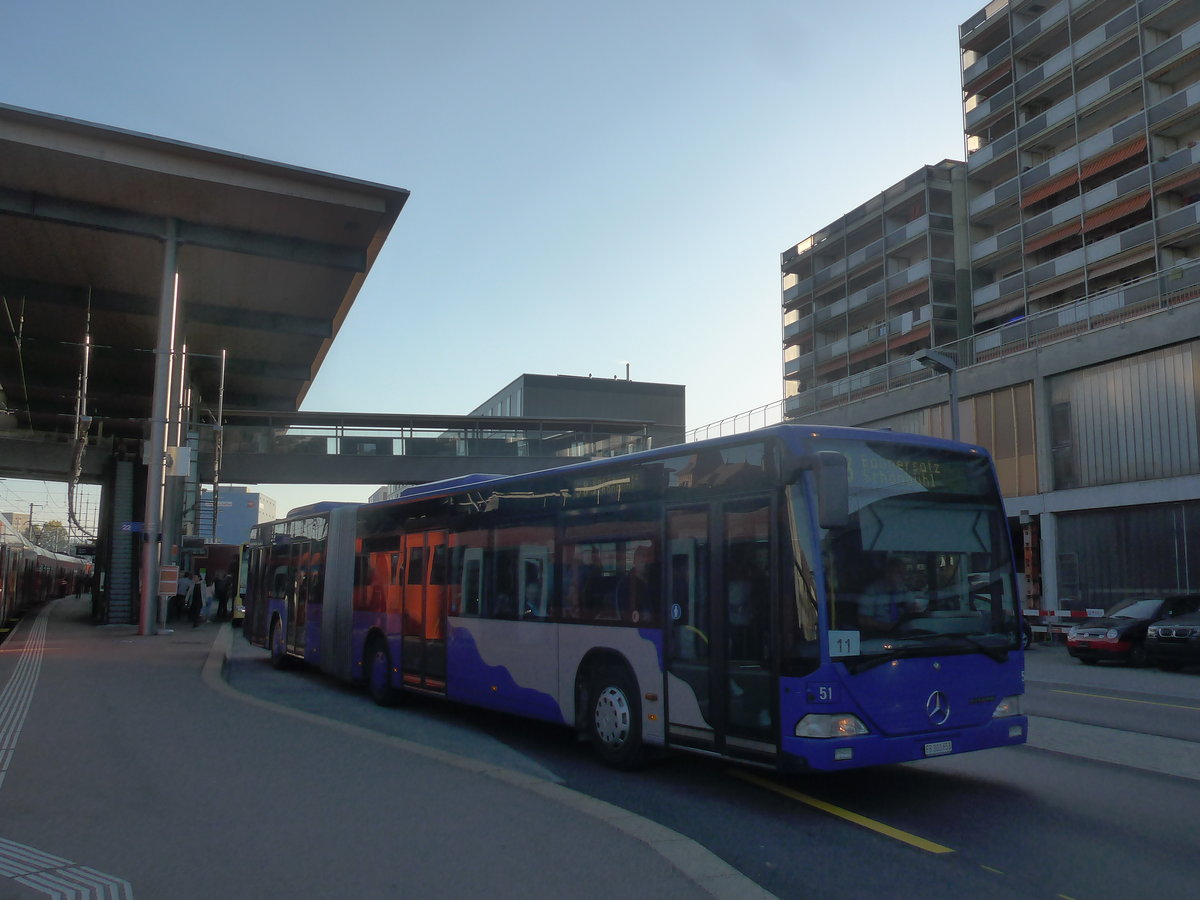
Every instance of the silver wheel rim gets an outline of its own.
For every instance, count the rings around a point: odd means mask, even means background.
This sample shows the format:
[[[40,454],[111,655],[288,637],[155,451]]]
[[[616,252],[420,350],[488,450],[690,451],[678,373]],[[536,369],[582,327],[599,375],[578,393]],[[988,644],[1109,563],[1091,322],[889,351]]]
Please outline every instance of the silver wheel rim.
[[[610,686],[602,690],[596,700],[594,714],[596,734],[602,743],[613,748],[620,747],[628,739],[631,721],[630,708],[626,697],[622,691],[615,687]]]

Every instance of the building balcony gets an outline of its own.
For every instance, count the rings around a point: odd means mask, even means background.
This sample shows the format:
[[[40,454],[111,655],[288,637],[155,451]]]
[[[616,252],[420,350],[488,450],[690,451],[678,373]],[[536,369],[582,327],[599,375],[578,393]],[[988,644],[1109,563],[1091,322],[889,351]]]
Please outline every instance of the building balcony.
[[[814,324],[814,316],[810,314],[785,325],[783,331],[784,342],[788,342],[800,336],[811,332]]]
[[[885,283],[879,280],[849,295],[848,300],[848,311],[855,311],[881,299],[885,292]]]
[[[1158,228],[1160,240],[1174,239],[1183,234],[1197,230],[1197,226],[1200,226],[1200,203],[1194,203],[1158,218]]]
[[[904,288],[921,280],[929,278],[931,274],[946,274],[953,275],[954,263],[950,262],[925,259],[889,276],[886,281],[887,290],[890,295],[900,291]]]
[[[1200,264],[1192,262],[1064,306],[1033,315],[1020,321],[976,335],[970,339],[976,364],[1073,337],[1090,330],[1120,323],[1200,298]]]
[[[784,414],[787,418],[796,419],[817,412],[817,395],[815,391],[806,391],[784,398]]]
[[[1149,220],[1086,246],[1086,259],[1089,266],[1094,266],[1112,257],[1123,255],[1140,246],[1152,247],[1155,239],[1155,223]]]
[[[1019,192],[1020,177],[1014,176],[990,190],[981,194],[969,202],[969,213],[972,218],[977,218],[998,205],[1016,202]]]
[[[1108,21],[1075,41],[1075,60],[1082,60],[1095,51],[1122,38],[1128,30],[1136,26],[1138,15],[1135,3]]]
[[[782,303],[786,306],[812,293],[814,279],[810,277],[800,281],[795,285],[787,289],[782,292]]]
[[[809,352],[790,360],[785,360],[784,365],[784,377],[787,379],[798,379],[810,377],[815,360],[815,353]]]
[[[820,325],[846,314],[848,310],[848,298],[842,298],[834,303],[824,307],[815,310],[812,317],[814,326]]]
[[[831,264],[826,266],[815,272],[812,280],[814,292],[824,285],[836,279],[844,278],[847,270],[847,260],[844,257]]]
[[[1180,33],[1172,37],[1145,55],[1145,70],[1148,76],[1152,77],[1155,71],[1176,59],[1187,54],[1200,45],[1200,21],[1189,26]]]
[[[976,243],[971,249],[971,260],[973,264],[977,264],[997,254],[1010,249],[1020,244],[1022,236],[1021,225],[1017,224],[1008,228],[1001,232]]]
[[[866,246],[852,252],[846,257],[846,272],[851,273],[855,270],[868,264],[881,262],[883,257],[884,241],[882,236]]]
[[[1075,96],[1068,96],[1045,111],[1033,117],[1020,125],[1017,130],[1018,139],[1024,148],[1039,135],[1071,119],[1075,115],[1076,107]]]
[[[1006,154],[1011,152],[1016,148],[1017,134],[1013,131],[981,147],[968,155],[967,163],[968,171],[981,168],[1001,158]]]
[[[1196,83],[1151,107],[1147,114],[1147,121],[1152,128],[1159,127],[1170,120],[1185,114],[1194,113],[1194,107],[1200,104],[1200,83]]]
[[[997,77],[1008,70],[1004,67],[1011,65],[1010,54],[1011,40],[1006,40],[991,50],[987,54],[964,69],[962,79],[964,88],[970,93],[973,86],[986,84],[988,80],[985,76]]]
[[[1047,80],[1052,78],[1064,70],[1069,68],[1073,61],[1073,52],[1071,46],[1059,51],[1037,66],[1016,80],[1016,96],[1018,100],[1029,93]]]
[[[960,26],[960,43],[966,44],[982,34],[991,26],[1002,19],[1006,21],[1007,11],[1009,4],[1008,0],[995,0],[976,13]]]
[[[816,348],[815,353],[814,361],[819,368],[829,362],[836,359],[844,362],[844,358],[847,352],[849,343],[848,338],[842,338],[829,344]]]
[[[972,292],[972,305],[974,309],[1022,296],[1024,288],[1024,277],[1022,272],[1018,271],[1007,275],[990,284],[982,286]]]
[[[1022,28],[1013,35],[1012,44],[1014,52],[1034,42],[1042,35],[1051,30],[1053,26],[1067,18],[1069,5],[1067,0],[1063,0],[1048,9],[1033,22]]]
[[[1156,191],[1171,190],[1176,174],[1186,174],[1189,178],[1195,174],[1190,171],[1200,165],[1200,142],[1192,146],[1182,148],[1152,163],[1153,177]]]
[[[927,235],[933,226],[935,219],[942,219],[937,216],[923,215],[888,233],[885,238],[886,250],[890,252],[903,245]]]
[[[990,119],[1001,114],[1012,106],[1015,94],[1014,86],[1010,84],[1002,90],[978,103],[966,112],[964,119],[966,129],[972,131],[980,127]]]

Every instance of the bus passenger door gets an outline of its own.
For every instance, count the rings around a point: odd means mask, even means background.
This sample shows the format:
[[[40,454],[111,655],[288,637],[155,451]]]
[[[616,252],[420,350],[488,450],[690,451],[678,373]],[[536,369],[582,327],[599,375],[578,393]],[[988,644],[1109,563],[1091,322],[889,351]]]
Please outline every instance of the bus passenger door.
[[[307,621],[308,583],[308,568],[311,549],[311,541],[299,541],[291,544],[290,577],[286,592],[286,644],[289,652],[304,656],[304,638]]]
[[[668,732],[672,743],[711,750],[742,758],[768,760],[776,753],[774,683],[771,661],[770,607],[772,560],[769,498],[667,511],[667,587],[669,602],[667,638]]]
[[[668,711],[668,736],[673,744],[715,750],[718,734],[712,699],[712,629],[710,595],[709,513],[706,507],[668,510],[665,571],[668,611],[666,645]]]
[[[445,691],[446,667],[446,624],[448,597],[449,555],[448,534],[445,530],[426,533],[428,572],[425,599],[424,668],[423,672],[425,686],[432,690]]]
[[[405,564],[403,594],[403,646],[401,663],[405,685],[441,692],[445,691],[445,623],[447,596],[447,531],[406,534],[404,543]]]
[[[724,713],[726,752],[732,755],[752,758],[773,757],[776,751],[773,723],[776,715],[775,689],[771,661],[771,613],[773,542],[771,538],[771,507],[769,498],[763,497],[723,504],[721,511],[721,547],[719,580],[724,589],[719,591],[722,639],[723,684],[719,687],[725,707]]]
[[[402,644],[401,665],[405,684],[420,686],[424,663],[424,645],[425,591],[427,560],[424,533],[411,533],[405,535],[402,546],[404,557],[402,593],[403,604],[402,625]]]

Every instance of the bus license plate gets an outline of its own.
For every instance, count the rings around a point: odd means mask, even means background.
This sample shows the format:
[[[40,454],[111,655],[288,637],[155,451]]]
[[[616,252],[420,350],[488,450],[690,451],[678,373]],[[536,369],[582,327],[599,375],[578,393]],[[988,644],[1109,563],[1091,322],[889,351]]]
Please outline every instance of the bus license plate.
[[[953,749],[951,741],[930,742],[924,745],[924,754],[926,757],[946,754],[951,753]]]

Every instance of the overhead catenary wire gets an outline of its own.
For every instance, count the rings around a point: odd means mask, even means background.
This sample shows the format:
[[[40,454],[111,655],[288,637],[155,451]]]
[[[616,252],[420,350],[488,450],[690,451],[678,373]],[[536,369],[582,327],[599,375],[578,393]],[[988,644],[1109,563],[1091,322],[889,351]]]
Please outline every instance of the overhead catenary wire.
[[[32,430],[32,416],[25,372],[22,348],[22,339],[24,327],[24,315],[25,299],[22,295],[19,319],[20,325],[19,329],[13,320],[8,298],[5,294],[3,298],[6,316],[16,349],[18,368],[20,375],[22,392],[25,399],[27,422],[29,429]]]
[[[96,536],[80,523],[76,513],[75,491],[81,477],[84,457],[88,442],[88,436],[91,420],[87,413],[88,380],[91,348],[91,287],[89,284],[85,315],[83,348],[78,385],[74,434],[74,449],[68,482],[67,499],[68,520],[77,531],[89,540],[95,540]]]

